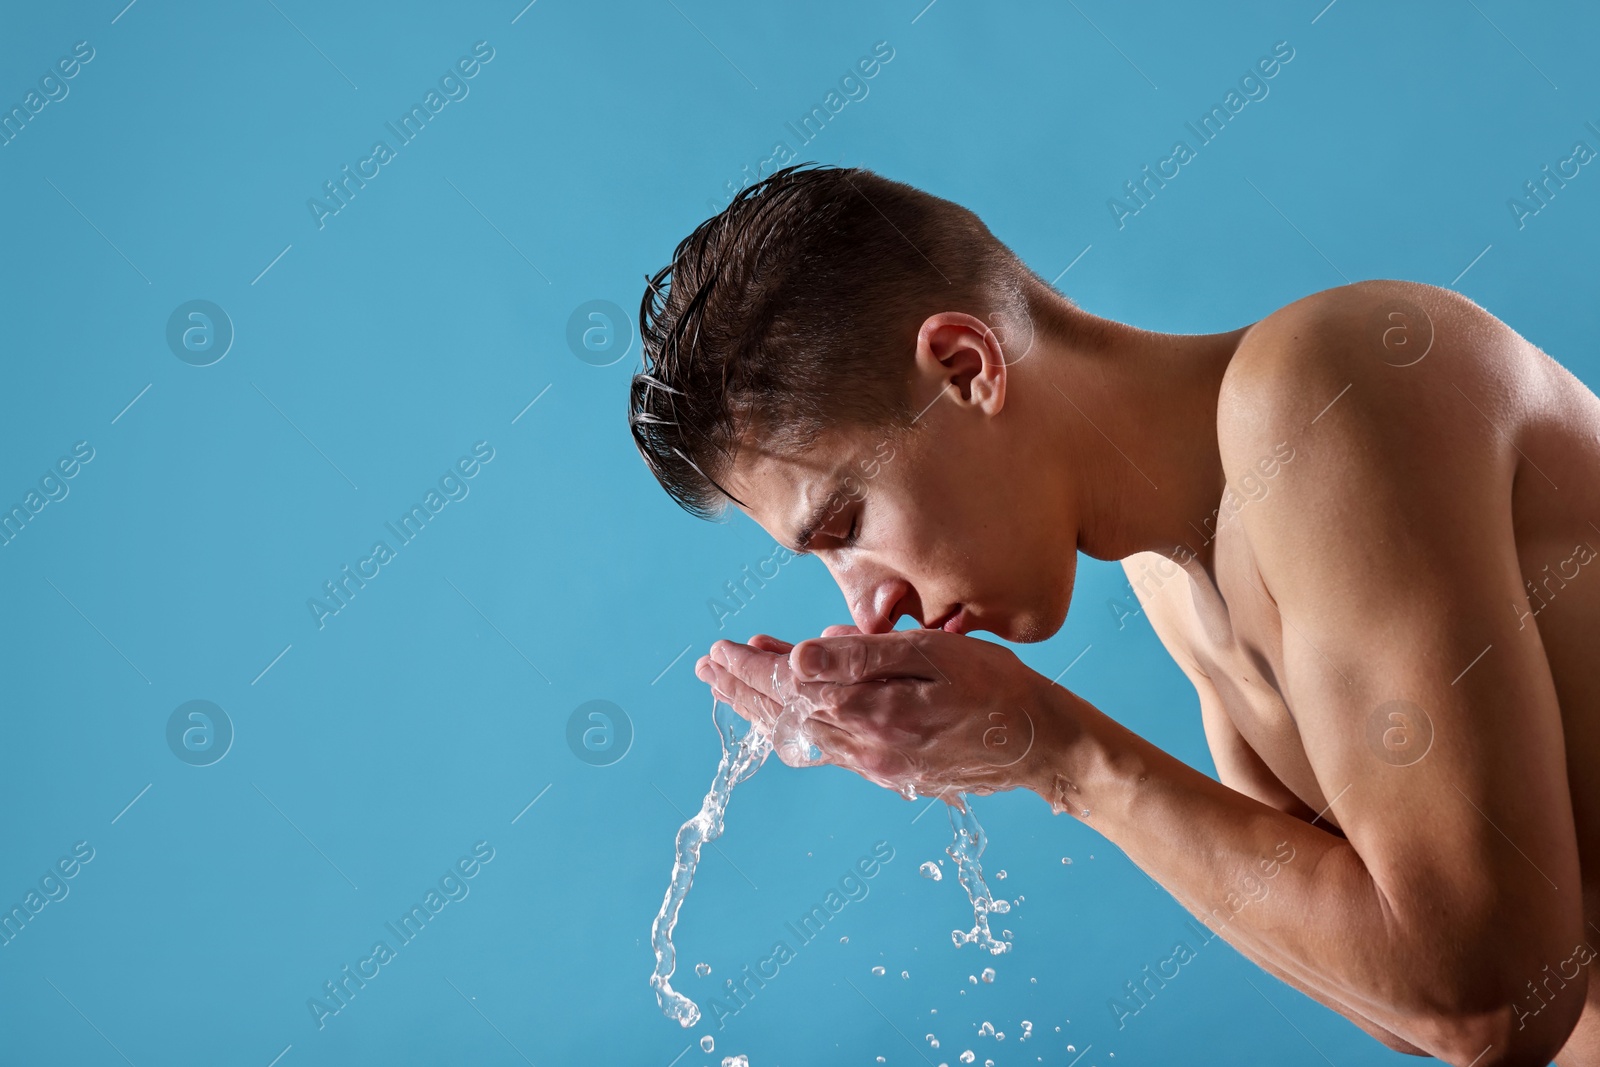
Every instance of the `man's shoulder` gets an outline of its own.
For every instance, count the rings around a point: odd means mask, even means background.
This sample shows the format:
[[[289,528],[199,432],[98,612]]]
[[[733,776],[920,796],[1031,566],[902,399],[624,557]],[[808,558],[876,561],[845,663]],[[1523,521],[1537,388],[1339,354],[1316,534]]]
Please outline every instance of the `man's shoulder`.
[[[1377,279],[1324,290],[1291,303],[1255,323],[1243,336],[1224,376],[1218,398],[1217,433],[1225,469],[1249,463],[1279,442],[1316,439],[1326,446],[1401,448],[1437,453],[1483,439],[1485,427],[1462,417],[1492,393],[1508,399],[1526,376],[1530,346],[1486,310],[1453,291],[1421,283]]]
[[[1414,369],[1409,378],[1434,378],[1442,361],[1440,340],[1449,337],[1448,362],[1458,366],[1507,339],[1496,334],[1514,335],[1486,311],[1459,293],[1428,284],[1394,280],[1371,280],[1323,290],[1290,303],[1253,324],[1242,337],[1223,380],[1222,399],[1261,401],[1265,390],[1280,389],[1287,399],[1307,386],[1331,380],[1382,376],[1393,370]]]

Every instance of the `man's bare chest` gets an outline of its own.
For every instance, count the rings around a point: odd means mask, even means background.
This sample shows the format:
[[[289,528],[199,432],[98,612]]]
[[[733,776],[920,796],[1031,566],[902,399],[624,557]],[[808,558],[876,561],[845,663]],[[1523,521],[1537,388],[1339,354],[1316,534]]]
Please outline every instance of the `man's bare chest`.
[[[1122,562],[1156,635],[1196,687],[1209,744],[1223,783],[1255,793],[1235,772],[1243,762],[1258,785],[1265,775],[1272,790],[1291,792],[1315,812],[1326,804],[1309,762],[1295,717],[1282,691],[1285,628],[1293,636],[1292,620],[1286,622],[1268,593],[1248,551],[1231,529],[1222,527],[1209,547],[1210,570],[1191,560],[1185,567],[1157,553],[1138,553]]]

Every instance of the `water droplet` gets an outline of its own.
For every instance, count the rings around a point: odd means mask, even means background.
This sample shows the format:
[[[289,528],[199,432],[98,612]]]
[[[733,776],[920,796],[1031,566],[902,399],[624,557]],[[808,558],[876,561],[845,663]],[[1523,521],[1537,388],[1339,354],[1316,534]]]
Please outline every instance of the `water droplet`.
[[[886,1058],[881,1055],[876,1057],[876,1063],[886,1063]]]
[[[993,1024],[988,1021],[984,1021],[979,1028],[977,1037],[990,1037],[994,1035],[995,1031]]]
[[[977,985],[977,976],[969,974],[969,984],[973,985]]]
[[[996,871],[996,877],[998,880],[1002,880],[1006,879],[1007,875],[1007,871],[1003,869]]]
[[[983,968],[981,975],[982,980],[986,983],[994,983],[996,973],[993,967]]]
[[[1011,930],[1007,929],[1002,929],[1002,937],[1008,939],[1012,938],[1013,934]]]
[[[932,1048],[936,1048],[940,1047],[940,1043],[934,1034],[930,1033],[924,1036]]]
[[[970,1050],[966,1050],[961,1053],[959,1058],[963,1063],[970,1064],[974,1062],[976,1058],[975,1053]]]
[[[1030,984],[1037,984],[1037,977],[1030,977]]]
[[[850,941],[847,935],[845,936],[841,936],[839,940],[839,944],[846,944]]]
[[[709,1053],[714,1051],[714,1040],[713,1036],[708,1034],[701,1037],[699,1044],[703,1052]]]
[[[903,970],[899,973],[902,979],[909,979],[909,974],[907,970]]]
[[[942,877],[942,871],[938,865],[930,860],[920,865],[919,871],[922,876],[933,881],[939,881]]]
[[[1071,865],[1073,861],[1070,857],[1062,857],[1061,862],[1064,865]]]
[[[1018,1041],[1025,1041],[1031,1036],[1033,1028],[1031,1021],[1023,1019],[1020,1024],[1022,1029],[1022,1034]]]
[[[721,1067],[750,1067],[748,1056],[743,1054],[737,1054],[737,1055],[726,1057],[721,1061]]]
[[[709,964],[702,962],[695,965],[695,972],[698,976],[703,977],[709,976],[713,971]]]
[[[871,967],[871,973],[876,976],[883,976],[885,973],[885,968],[880,965]]]
[[[1005,1038],[1005,1033],[1002,1031],[996,1031],[995,1036],[996,1041],[1003,1041]]]
[[[1090,809],[1084,808],[1081,812],[1081,816],[1085,818],[1090,817]]]
[[[1069,1043],[1066,1050],[1068,1053],[1077,1052],[1075,1045]],[[1056,1029],[1059,1031],[1059,1028]]]

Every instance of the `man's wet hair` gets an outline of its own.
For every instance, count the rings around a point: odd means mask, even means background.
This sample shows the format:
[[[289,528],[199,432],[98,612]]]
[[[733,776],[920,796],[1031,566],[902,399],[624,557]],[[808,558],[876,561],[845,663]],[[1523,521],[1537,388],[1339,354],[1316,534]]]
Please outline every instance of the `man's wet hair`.
[[[739,448],[751,444],[781,455],[803,450],[827,427],[908,429],[917,416],[909,394],[918,329],[928,316],[943,311],[963,311],[991,324],[1063,332],[1066,301],[995,237],[973,211],[863,168],[803,163],[783,169],[748,187],[679,243],[669,264],[647,280],[639,317],[643,367],[631,380],[628,422],[646,464],[669,495],[693,515],[715,518],[734,496],[721,485]]]

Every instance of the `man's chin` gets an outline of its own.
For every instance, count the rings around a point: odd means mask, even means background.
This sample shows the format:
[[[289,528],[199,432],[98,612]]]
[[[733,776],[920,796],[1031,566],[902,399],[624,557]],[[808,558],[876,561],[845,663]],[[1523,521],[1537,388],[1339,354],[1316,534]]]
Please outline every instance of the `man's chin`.
[[[975,627],[980,630],[986,629],[1007,642],[1026,644],[1042,642],[1052,637],[1060,630],[1065,620],[1065,612],[1058,617],[1043,618],[1032,614],[1021,615],[1010,618],[992,628],[985,626]]]
[[[1066,605],[1062,605],[1061,611],[1046,609],[1037,613],[1029,611],[1010,618],[1006,627],[1007,633],[1002,633],[1002,637],[1019,645],[1037,645],[1038,641],[1047,641],[1059,632],[1068,619]]]

